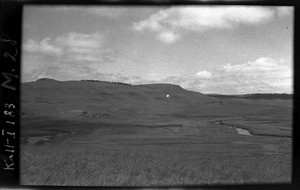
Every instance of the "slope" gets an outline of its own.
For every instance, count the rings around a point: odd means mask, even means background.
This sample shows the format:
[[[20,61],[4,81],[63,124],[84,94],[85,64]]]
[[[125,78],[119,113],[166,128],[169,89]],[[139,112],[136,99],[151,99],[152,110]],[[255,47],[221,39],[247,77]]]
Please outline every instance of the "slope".
[[[266,111],[274,116],[274,114],[285,115],[290,114],[290,109],[275,108],[277,106],[256,104],[248,101],[210,97],[200,93],[186,90],[177,85],[167,84],[128,85],[104,82],[72,81],[58,81],[51,79],[41,79],[34,82],[23,83],[21,92],[22,110],[22,117],[31,119],[48,117],[53,119],[57,118],[75,120],[85,119],[91,121],[107,121],[114,122],[127,121],[137,119],[141,120],[146,119],[168,118],[172,117],[179,118],[202,117],[216,117],[220,116],[224,117],[249,115],[254,114],[259,114]]]

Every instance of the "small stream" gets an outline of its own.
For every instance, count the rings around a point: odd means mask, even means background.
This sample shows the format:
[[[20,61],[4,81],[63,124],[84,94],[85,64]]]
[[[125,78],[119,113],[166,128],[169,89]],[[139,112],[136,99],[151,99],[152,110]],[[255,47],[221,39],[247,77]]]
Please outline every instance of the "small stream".
[[[54,136],[39,136],[35,137],[26,137],[25,139],[28,145],[29,144],[35,144],[39,142],[43,142],[42,141],[44,142],[49,140]]]
[[[238,133],[238,134],[243,135],[247,135],[251,136],[250,132],[248,130],[240,128],[234,127],[235,129]]]
[[[36,144],[34,145],[41,144],[46,144],[44,143],[52,139],[64,136],[64,135],[71,134],[68,132],[64,132],[66,133],[59,133],[55,135],[38,136],[26,137],[24,139],[27,145],[28,144]]]
[[[253,136],[252,135],[247,129],[244,129],[239,127],[233,126],[224,122],[223,120],[219,121],[214,121],[213,124],[218,125],[224,126],[232,128],[236,130],[238,134],[243,135]]]

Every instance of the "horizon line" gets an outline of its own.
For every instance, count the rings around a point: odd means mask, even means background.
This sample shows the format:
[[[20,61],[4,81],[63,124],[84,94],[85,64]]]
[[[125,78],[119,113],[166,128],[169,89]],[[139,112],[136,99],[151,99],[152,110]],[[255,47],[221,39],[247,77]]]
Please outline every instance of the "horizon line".
[[[20,81],[21,85],[23,83],[37,82],[40,80],[52,80],[60,82],[94,82],[113,83],[118,83],[126,85],[134,86],[143,85],[164,84],[171,85],[175,85],[180,87],[186,90],[188,89],[186,89],[177,84],[169,83],[151,83],[137,84],[133,84],[124,82],[116,81],[109,81],[93,79],[89,79],[73,80],[58,80],[53,78],[43,77],[44,78],[40,78],[34,81],[30,81],[24,82]],[[264,94],[275,95],[275,94],[280,95],[280,94],[285,95],[294,95],[294,93],[283,93],[275,92],[277,93],[265,92],[248,93],[240,94],[231,94],[213,93],[206,93],[198,92],[205,95],[217,95],[232,96],[236,96],[255,95],[260,95]],[[198,91],[193,91],[196,92]]]

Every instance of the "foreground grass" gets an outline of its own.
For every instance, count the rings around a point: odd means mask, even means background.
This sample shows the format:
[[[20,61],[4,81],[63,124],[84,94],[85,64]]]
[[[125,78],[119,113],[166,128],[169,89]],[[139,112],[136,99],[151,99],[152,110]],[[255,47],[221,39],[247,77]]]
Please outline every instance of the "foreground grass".
[[[22,145],[21,164],[21,184],[26,185],[74,185],[78,186],[107,185],[117,186],[132,185],[140,186],[163,185],[182,185],[205,184],[256,183],[278,183],[291,181],[291,156],[289,155],[228,155],[208,154],[200,153],[196,151],[174,150],[161,150],[152,148],[142,149],[133,149],[112,148],[102,149],[95,147],[73,147],[69,145],[44,145],[38,146],[26,145]]]

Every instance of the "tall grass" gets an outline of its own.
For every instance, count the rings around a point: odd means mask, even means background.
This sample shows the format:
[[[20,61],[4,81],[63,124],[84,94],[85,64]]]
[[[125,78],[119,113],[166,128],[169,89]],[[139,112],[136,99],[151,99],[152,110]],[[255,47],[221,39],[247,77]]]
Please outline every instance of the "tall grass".
[[[196,151],[187,151],[179,149],[175,150],[166,150],[150,148],[144,149],[101,148],[91,147],[73,147],[69,145],[44,145],[38,146],[26,145],[22,145],[21,164],[21,184],[26,185],[63,185],[90,186],[97,185],[130,186],[134,185],[141,186],[164,185],[183,185],[206,184],[256,183],[291,182],[291,155],[229,155],[207,154],[200,153]]]

